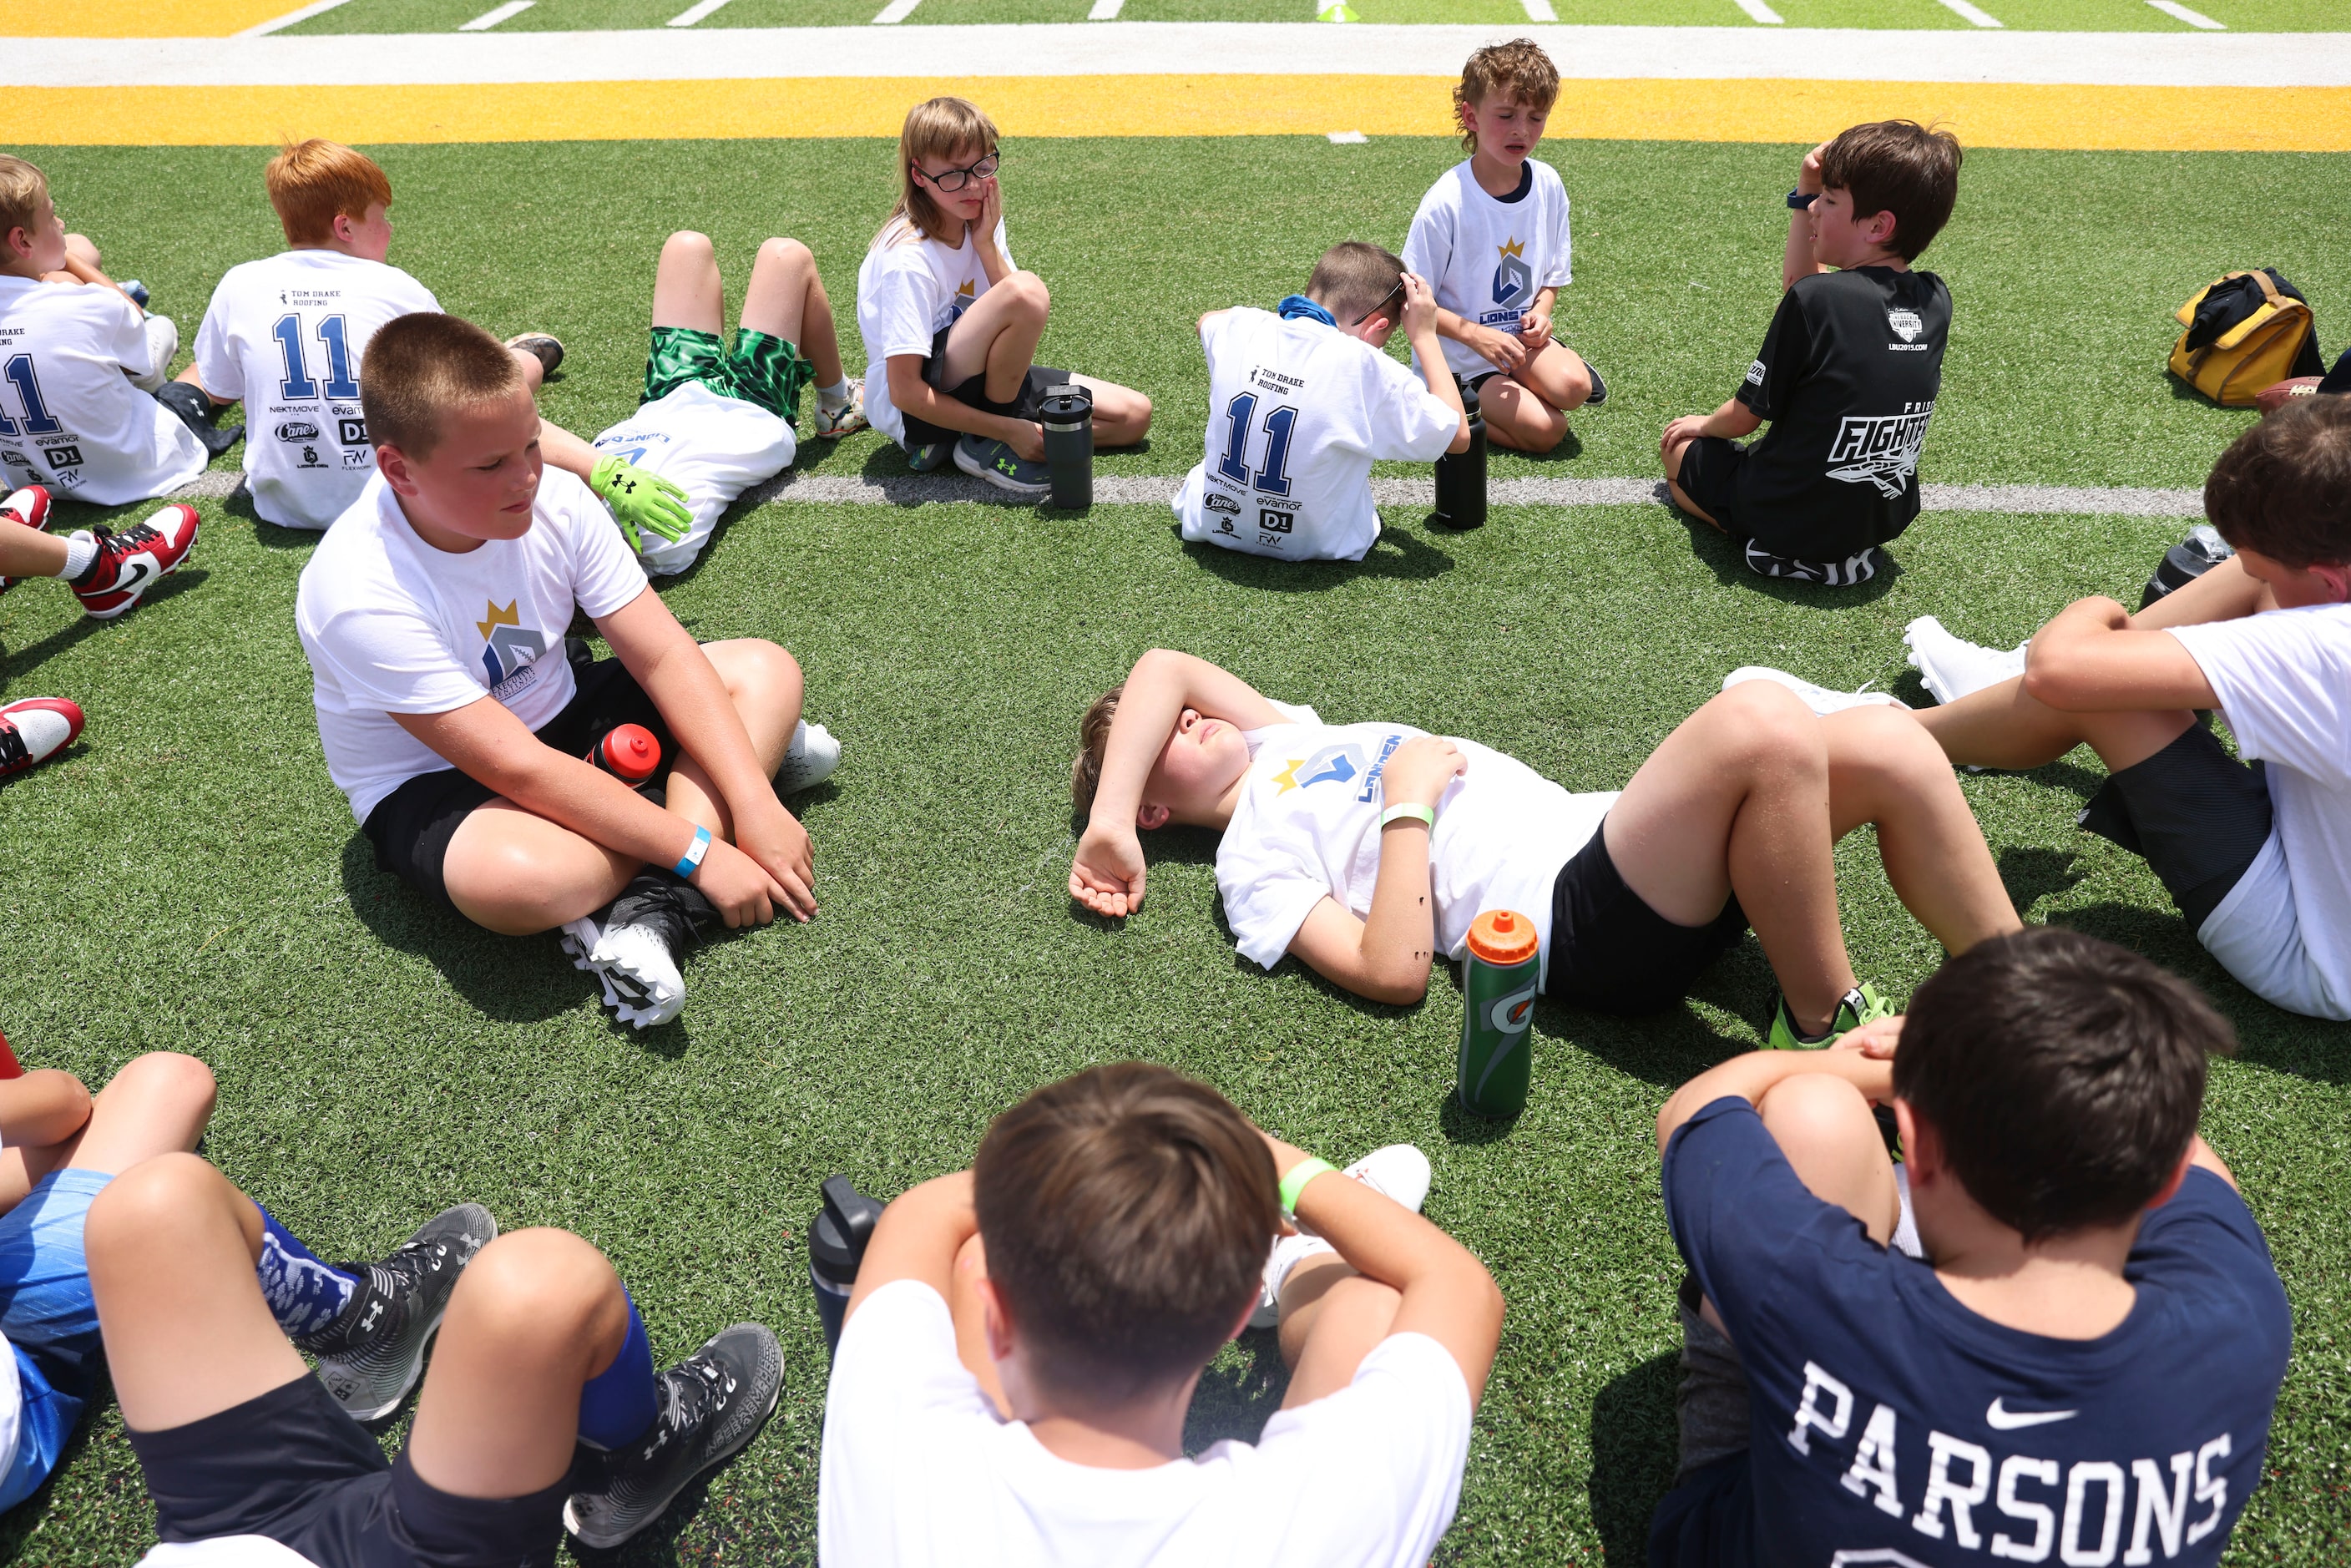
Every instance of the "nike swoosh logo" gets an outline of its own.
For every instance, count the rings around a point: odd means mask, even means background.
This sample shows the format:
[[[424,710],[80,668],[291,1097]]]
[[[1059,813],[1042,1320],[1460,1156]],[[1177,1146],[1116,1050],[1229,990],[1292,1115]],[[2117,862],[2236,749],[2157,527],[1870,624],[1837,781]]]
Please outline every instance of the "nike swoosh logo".
[[[151,559],[141,556],[125,563],[126,575],[115,584],[110,591],[122,592],[136,592],[158,574]]]
[[[2074,1417],[2078,1412],[2072,1410],[2029,1412],[2012,1412],[2005,1409],[2001,1399],[1996,1398],[1987,1409],[1986,1419],[1988,1425],[1997,1430],[2015,1430],[2053,1423]]]

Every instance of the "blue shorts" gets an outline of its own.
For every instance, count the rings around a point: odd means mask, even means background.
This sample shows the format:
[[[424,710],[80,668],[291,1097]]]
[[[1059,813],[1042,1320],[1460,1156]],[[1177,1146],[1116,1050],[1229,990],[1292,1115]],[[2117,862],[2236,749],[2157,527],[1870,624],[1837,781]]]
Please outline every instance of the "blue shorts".
[[[12,1507],[39,1487],[56,1466],[89,1396],[103,1348],[83,1249],[86,1215],[95,1197],[113,1177],[108,1173],[67,1168],[51,1173],[33,1186],[26,1198],[0,1218],[0,1328],[15,1354],[22,1395],[22,1418],[16,1451],[0,1473],[0,1511]]]

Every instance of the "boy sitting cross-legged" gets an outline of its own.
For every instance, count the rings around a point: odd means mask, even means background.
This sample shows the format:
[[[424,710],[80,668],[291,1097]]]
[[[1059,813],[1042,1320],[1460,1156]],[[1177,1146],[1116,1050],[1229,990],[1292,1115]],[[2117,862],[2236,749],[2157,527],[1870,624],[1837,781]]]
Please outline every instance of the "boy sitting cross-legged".
[[[1806,153],[1787,204],[1791,211],[1780,306],[1736,395],[1711,413],[1676,418],[1662,434],[1660,453],[1675,504],[1740,542],[1748,568],[1761,575],[1840,587],[1870,580],[1882,564],[1881,546],[1902,533],[1920,510],[1917,461],[1938,394],[1952,301],[1940,277],[1911,267],[1950,217],[1962,155],[1955,137],[1899,120],[1855,126]],[[1771,429],[1750,447],[1736,444],[1769,420]]]
[[[776,1405],[781,1385],[780,1351],[768,1330],[747,1322],[722,1332],[680,1365],[655,1375],[644,1327],[626,1290],[594,1246],[561,1230],[538,1228],[496,1238],[486,1212],[469,1204],[443,1218],[469,1220],[408,1269],[432,1270],[429,1317],[415,1320],[401,1395],[415,1381],[427,1339],[434,1346],[405,1448],[391,1464],[360,1420],[391,1413],[358,1410],[308,1369],[256,1276],[273,1243],[266,1215],[221,1174],[193,1154],[167,1154],[131,1169],[89,1207],[89,1267],[114,1391],[155,1509],[159,1543],[141,1562],[152,1568],[551,1568],[565,1528],[590,1547],[615,1547],[654,1521],[692,1479],[747,1445]],[[582,1445],[591,1450],[579,1490],[571,1485]]]
[[[884,1211],[858,1272],[828,1392],[820,1487],[820,1558],[865,1568],[977,1568],[1047,1563],[1137,1568],[1216,1563],[1240,1568],[1422,1568],[1453,1519],[1475,1410],[1498,1344],[1504,1303],[1479,1261],[1407,1206],[1257,1129],[1214,1089],[1160,1067],[1132,1061],[1096,1067],[1037,1092],[993,1123],[970,1170],[921,1184]],[[1250,1320],[1269,1286],[1279,1294],[1280,1352],[1292,1371],[1285,1402],[1255,1445],[1228,1439],[1187,1458],[1183,1435],[1192,1393],[1207,1361]],[[1286,1215],[1321,1239],[1311,1250],[1289,1243],[1268,1249]]]
[[[2194,989],[2146,960],[2081,934],[2039,927],[1988,942],[1951,960],[1917,993],[1908,1017],[1873,1024],[1823,1054],[1736,1057],[1689,1082],[1667,1103],[1658,1119],[1666,1207],[1685,1261],[1679,1475],[1651,1523],[1651,1568],[1748,1568],[1755,1564],[2216,1563],[2262,1471],[2265,1440],[2290,1348],[2290,1309],[2261,1234],[2226,1168],[2197,1134],[2208,1053],[2234,1049],[2230,1027]],[[1899,1183],[1871,1106],[1891,1101],[1906,1155]],[[1924,1257],[1887,1244],[1908,1231]]]
[[[1289,295],[1272,314],[1245,306],[1205,314],[1198,324],[1211,379],[1206,457],[1191,472],[1173,504],[1184,538],[1284,559],[1363,559],[1381,531],[1368,481],[1374,459],[1428,460],[1467,448],[1470,437],[1459,392],[1437,347],[1435,306],[1426,284],[1390,253],[1362,242],[1344,242],[1320,257],[1303,296]],[[1417,376],[1380,351],[1400,321],[1416,351]]]
[[[683,571],[697,559],[727,507],[746,489],[784,469],[795,456],[797,408],[803,387],[818,385],[814,434],[831,441],[865,427],[862,391],[843,372],[831,310],[810,251],[793,238],[769,238],[758,252],[731,347],[722,341],[723,286],[711,241],[700,233],[678,232],[663,246],[654,286],[651,347],[639,409],[588,443],[549,425],[541,432],[549,462],[575,473],[605,498],[648,573],[658,577]]]
[[[1532,157],[1560,89],[1557,68],[1539,46],[1524,37],[1479,49],[1469,57],[1453,94],[1457,120],[1470,157],[1449,171],[1423,196],[1403,248],[1405,267],[1426,280],[1436,298],[1445,371],[1478,390],[1489,440],[1499,446],[1537,453],[1552,451],[1566,434],[1568,412],[1605,401],[1606,387],[1583,357],[1552,338],[1552,314],[1559,288],[1573,281],[1568,197],[1556,170]],[[1434,359],[1414,344],[1416,364],[1430,371]]]
[[[385,326],[371,345],[362,399],[379,471],[305,567],[296,606],[329,768],[386,869],[488,929],[518,936],[559,927],[575,962],[601,976],[607,1005],[637,1028],[674,1019],[685,999],[676,956],[714,915],[733,926],[814,915],[809,839],[772,786],[799,716],[801,672],[782,648],[751,638],[697,647],[658,597],[594,494],[569,472],[542,473],[539,414],[517,359],[487,333],[454,317],[415,313]],[[612,730],[631,723],[652,731],[670,768],[637,791],[582,758]],[[591,619],[616,655],[598,663],[564,636],[576,612]]]
[[[1084,716],[1072,785],[1078,809],[1090,816],[1070,873],[1071,895],[1096,914],[1123,917],[1141,907],[1147,870],[1138,832],[1175,822],[1217,829],[1217,884],[1240,953],[1271,969],[1287,952],[1353,993],[1395,1005],[1419,1001],[1436,957],[1458,958],[1479,913],[1509,908],[1534,922],[1546,993],[1604,1011],[1638,1012],[1669,1006],[1751,924],[1782,988],[1766,1035],[1772,1046],[1816,1046],[1886,1009],[1850,967],[1840,924],[1832,846],[1847,831],[1872,821],[1888,880],[1909,910],[1953,953],[2018,925],[1989,852],[1945,760],[1904,716],[1868,706],[1817,719],[1785,688],[1760,680],[1726,690],[1667,736],[1623,791],[1573,795],[1517,760],[1483,747],[1393,724],[1325,725],[1312,709],[1271,702],[1228,671],[1187,654],[1155,649]]]

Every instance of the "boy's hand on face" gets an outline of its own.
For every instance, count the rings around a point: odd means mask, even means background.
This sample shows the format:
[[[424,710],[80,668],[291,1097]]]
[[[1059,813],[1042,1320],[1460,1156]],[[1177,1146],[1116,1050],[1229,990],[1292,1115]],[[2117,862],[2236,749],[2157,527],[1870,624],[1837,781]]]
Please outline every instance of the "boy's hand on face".
[[[806,923],[818,910],[813,894],[812,845],[805,828],[779,801],[769,810],[737,814],[737,845],[775,880],[783,890],[785,907],[798,919]]]
[[[1823,188],[1822,177],[1822,156],[1828,143],[1825,140],[1809,151],[1801,161],[1797,189],[1799,194],[1817,195]]]
[[[1002,195],[998,177],[991,175],[985,180],[977,183],[981,198],[981,212],[977,223],[977,235],[975,246],[992,246],[994,235],[1002,215]]]
[[[1528,357],[1528,347],[1517,334],[1505,332],[1490,327],[1471,327],[1464,339],[1468,347],[1504,372],[1514,371],[1525,362]]]
[[[1118,918],[1138,911],[1144,898],[1146,864],[1137,833],[1133,830],[1091,823],[1079,841],[1069,882],[1070,895],[1091,912]]]
[[[1405,742],[1389,759],[1381,778],[1384,805],[1416,804],[1433,808],[1453,779],[1466,772],[1467,758],[1453,742],[1440,737],[1422,736]]]

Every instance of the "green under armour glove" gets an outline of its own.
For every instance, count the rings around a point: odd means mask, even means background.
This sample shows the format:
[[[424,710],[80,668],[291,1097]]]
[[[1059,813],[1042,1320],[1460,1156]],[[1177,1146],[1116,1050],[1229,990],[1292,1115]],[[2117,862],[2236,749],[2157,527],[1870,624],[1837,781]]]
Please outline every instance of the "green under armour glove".
[[[633,550],[643,554],[640,528],[673,543],[684,537],[693,525],[693,514],[686,493],[677,485],[615,456],[598,459],[588,480],[591,490],[606,501],[619,527]]]

